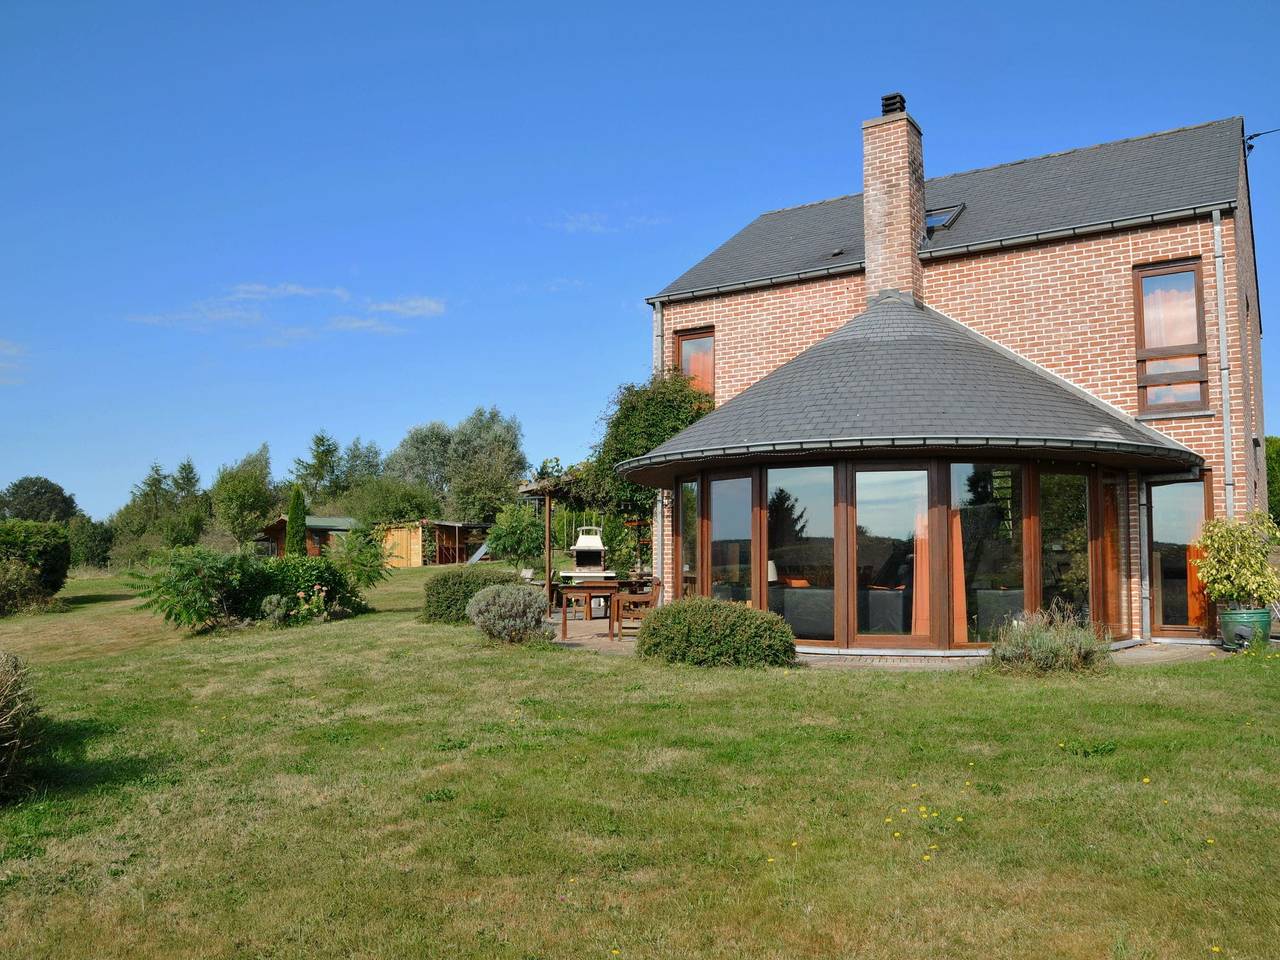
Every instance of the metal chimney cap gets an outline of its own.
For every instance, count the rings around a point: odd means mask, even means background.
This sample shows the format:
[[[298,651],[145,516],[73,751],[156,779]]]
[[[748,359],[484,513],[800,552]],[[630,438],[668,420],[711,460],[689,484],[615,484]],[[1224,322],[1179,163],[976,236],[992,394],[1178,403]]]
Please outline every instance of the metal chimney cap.
[[[886,116],[897,113],[904,113],[906,110],[905,98],[901,92],[894,92],[882,96],[882,115]]]

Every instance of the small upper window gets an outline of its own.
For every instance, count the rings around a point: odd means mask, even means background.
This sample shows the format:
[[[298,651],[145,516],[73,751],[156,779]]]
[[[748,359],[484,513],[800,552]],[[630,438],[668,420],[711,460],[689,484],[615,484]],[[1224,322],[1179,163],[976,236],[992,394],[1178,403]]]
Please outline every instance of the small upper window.
[[[690,378],[695,386],[714,395],[715,380],[714,373],[714,332],[709,329],[676,333],[679,364],[681,371]]]
[[[1135,309],[1137,320],[1137,358],[1140,409],[1145,412],[1174,412],[1203,409],[1208,404],[1206,348],[1199,264],[1194,262],[1164,266],[1140,268],[1135,271]]]
[[[951,227],[962,211],[964,204],[954,206],[927,210],[925,214],[925,222],[926,230],[931,236],[934,231]]]

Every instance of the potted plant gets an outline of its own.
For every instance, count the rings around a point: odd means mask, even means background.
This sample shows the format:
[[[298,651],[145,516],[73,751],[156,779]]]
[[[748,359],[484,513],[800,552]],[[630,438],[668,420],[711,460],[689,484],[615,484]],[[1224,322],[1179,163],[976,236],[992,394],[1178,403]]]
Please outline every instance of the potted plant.
[[[1227,649],[1238,649],[1241,632],[1247,632],[1253,642],[1268,643],[1271,623],[1270,605],[1280,599],[1280,579],[1269,561],[1270,550],[1280,539],[1280,530],[1265,512],[1257,512],[1240,519],[1217,519],[1206,521],[1197,545],[1202,554],[1196,562],[1198,575],[1208,599],[1219,605],[1219,619],[1224,645]]]

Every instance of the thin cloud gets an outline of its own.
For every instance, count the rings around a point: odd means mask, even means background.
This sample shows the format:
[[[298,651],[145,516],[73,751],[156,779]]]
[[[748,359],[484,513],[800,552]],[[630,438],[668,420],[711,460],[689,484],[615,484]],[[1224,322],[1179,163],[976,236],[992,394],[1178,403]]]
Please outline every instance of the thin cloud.
[[[196,332],[206,332],[216,328],[253,326],[262,322],[263,317],[259,309],[231,303],[223,299],[212,299],[197,302],[184,309],[173,311],[134,315],[127,318],[129,322],[151,326],[184,329]]]
[[[20,356],[25,354],[25,349],[18,343],[0,338],[0,356]]]
[[[445,305],[443,301],[437,298],[422,296],[408,296],[369,304],[368,309],[373,312],[384,313],[405,317],[421,317],[436,316],[445,313]]]
[[[670,219],[663,216],[642,214],[632,215],[619,219],[605,213],[596,211],[565,212],[556,219],[546,224],[549,228],[572,234],[584,233],[597,234],[613,233],[666,224]]]
[[[287,326],[279,329],[259,342],[258,346],[268,348],[284,348],[292,346],[298,343],[315,339],[318,333],[312,328],[304,326]]]
[[[12,386],[19,385],[25,382],[19,374],[20,370],[20,366],[18,363],[9,361],[0,361],[0,386]]]
[[[235,285],[227,299],[232,300],[271,300],[298,297],[312,298],[321,297],[331,297],[345,302],[350,299],[350,293],[344,287],[310,287],[299,284],[286,282],[273,284],[255,283],[243,283]]]
[[[360,332],[384,335],[397,335],[407,333],[407,329],[375,318],[366,318],[350,316],[334,317],[328,324],[328,329],[337,331],[352,332]]]
[[[610,224],[607,215],[597,212],[577,212],[563,214],[555,220],[547,224],[548,227],[570,234],[585,233],[597,234],[615,232],[617,228]]]

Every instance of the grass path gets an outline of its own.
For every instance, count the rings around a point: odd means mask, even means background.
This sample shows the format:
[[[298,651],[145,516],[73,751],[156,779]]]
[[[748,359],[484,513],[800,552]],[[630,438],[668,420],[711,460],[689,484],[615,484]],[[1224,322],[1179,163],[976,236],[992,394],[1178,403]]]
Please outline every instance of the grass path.
[[[428,627],[413,620],[423,573],[409,569],[374,594],[376,614],[339,623],[210,637],[185,637],[136,609],[119,579],[73,581],[66,612],[0,621],[0,646],[30,660],[52,728],[53,755],[42,765],[40,792],[0,810],[0,957],[465,957],[1063,958],[1274,957],[1280,909],[1273,889],[1280,875],[1280,660],[1238,658],[1114,672],[1096,679],[1012,680],[978,672],[698,671],[583,653],[487,647],[470,628]]]

